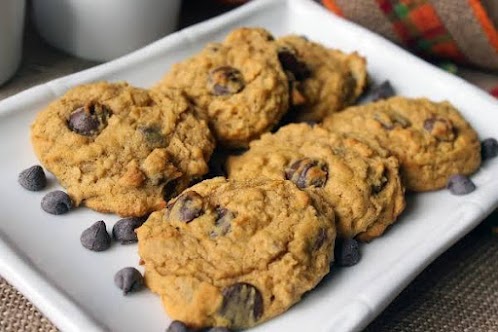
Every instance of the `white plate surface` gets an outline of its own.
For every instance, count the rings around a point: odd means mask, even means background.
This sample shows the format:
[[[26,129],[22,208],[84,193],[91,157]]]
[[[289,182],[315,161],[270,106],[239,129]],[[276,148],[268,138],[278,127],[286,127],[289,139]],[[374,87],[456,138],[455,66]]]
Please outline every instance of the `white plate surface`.
[[[302,34],[327,45],[349,51],[357,50],[368,59],[369,72],[376,81],[390,79],[399,93],[408,96],[427,96],[436,100],[448,99],[460,109],[482,137],[498,136],[498,107],[496,101],[479,89],[418,59],[378,36],[331,14],[310,0],[258,0],[222,16],[171,35],[141,50],[109,63],[25,91],[0,103],[0,180],[1,217],[0,228],[0,274],[20,290],[64,331],[164,331],[170,320],[163,312],[158,297],[146,291],[124,297],[113,284],[113,274],[122,267],[139,265],[135,245],[126,246],[116,245],[106,252],[94,253],[84,249],[79,242],[80,233],[93,221],[104,219],[110,229],[118,217],[100,214],[81,208],[62,216],[47,215],[40,208],[40,201],[45,192],[34,193],[22,189],[16,181],[19,171],[37,162],[29,143],[29,126],[38,111],[69,88],[82,83],[100,80],[126,80],[137,86],[149,87],[175,62],[191,55],[209,41],[221,39],[230,30],[238,26],[263,26],[277,35],[292,33]],[[486,163],[473,178],[478,188],[473,194],[460,197],[452,196],[446,190],[410,196],[406,211],[397,225],[381,238],[363,247],[362,262],[352,268],[335,270],[312,292],[286,313],[252,330],[257,331],[355,331],[364,327],[389,304],[400,291],[435,258],[473,228],[498,205],[498,158]],[[53,178],[49,190],[57,188]]]

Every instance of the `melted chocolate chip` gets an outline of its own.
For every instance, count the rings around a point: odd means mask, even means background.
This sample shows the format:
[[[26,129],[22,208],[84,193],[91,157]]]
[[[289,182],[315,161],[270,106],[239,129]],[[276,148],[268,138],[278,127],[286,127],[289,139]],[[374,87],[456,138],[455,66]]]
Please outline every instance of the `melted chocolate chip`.
[[[235,214],[231,211],[225,208],[221,207],[217,207],[216,210],[216,214],[215,229],[211,232],[210,236],[213,237],[221,236],[225,235],[230,231],[231,227],[231,223],[234,218],[235,218]]]
[[[251,284],[245,283],[237,283],[223,289],[222,293],[223,297],[222,305],[220,310],[220,314],[230,321],[234,327],[240,327],[250,325],[258,321],[261,317],[263,313],[263,299],[259,290]]]
[[[303,158],[292,163],[285,171],[286,179],[287,179],[295,183],[300,189],[306,188],[311,186],[318,187],[323,187],[327,181],[328,173],[326,164],[320,161],[307,158]]]
[[[222,66],[214,69],[210,71],[207,84],[208,88],[213,94],[218,96],[231,95],[235,94],[239,92],[245,87],[245,83],[244,78],[242,74],[238,69],[228,66]]]
[[[440,141],[453,141],[455,138],[455,130],[452,123],[449,119],[443,118],[430,118],[424,121],[424,129],[430,133],[435,138]]]
[[[286,47],[281,47],[278,52],[278,58],[284,70],[289,71],[293,74],[296,80],[301,81],[306,79],[310,77],[311,72],[307,66],[304,62],[299,60],[292,50]]]
[[[170,180],[164,185],[162,191],[163,199],[166,201],[168,201],[177,196],[179,193],[177,189],[178,185],[178,180]]]
[[[151,126],[153,127],[145,127],[139,128],[140,134],[141,132],[146,141],[149,145],[154,147],[157,146],[163,146],[167,143],[165,143],[165,138],[162,134],[160,128],[156,126]]]
[[[317,251],[318,250],[322,247],[325,242],[325,241],[327,238],[327,233],[325,229],[320,229],[316,238],[315,239],[313,246],[313,251]]]
[[[400,115],[396,113],[389,114],[384,112],[374,113],[374,120],[375,120],[380,123],[383,128],[387,130],[392,130],[397,127],[400,128],[406,128],[410,126],[411,125],[410,121]]]
[[[110,117],[111,113],[109,109],[106,106],[96,102],[88,103],[84,106],[76,109],[70,114],[68,121],[68,125],[70,129],[74,132],[84,136],[92,136],[97,134],[101,132],[107,125],[108,118]]]
[[[372,192],[375,194],[377,194],[381,192],[385,187],[388,182],[388,175],[386,170],[384,169],[380,178],[376,179],[377,181],[373,184],[372,185]]]
[[[188,223],[198,217],[204,213],[203,208],[203,197],[194,191],[189,191],[184,193],[177,198],[175,202],[168,204],[169,217],[173,219]]]

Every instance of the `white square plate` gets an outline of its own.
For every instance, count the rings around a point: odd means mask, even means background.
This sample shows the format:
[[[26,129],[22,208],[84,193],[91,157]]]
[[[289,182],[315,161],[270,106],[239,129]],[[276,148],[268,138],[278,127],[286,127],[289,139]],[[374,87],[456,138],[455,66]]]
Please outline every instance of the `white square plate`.
[[[110,228],[119,217],[99,214],[82,207],[66,215],[54,216],[44,213],[40,208],[40,200],[47,191],[36,193],[25,191],[17,184],[17,175],[23,169],[37,162],[29,142],[29,126],[40,109],[75,85],[96,80],[126,80],[137,86],[149,87],[175,62],[191,55],[209,41],[220,39],[236,26],[263,26],[277,35],[292,33],[302,34],[327,45],[349,51],[357,50],[367,57],[369,72],[377,82],[389,78],[400,94],[411,96],[427,96],[435,100],[448,99],[458,107],[477,130],[482,138],[498,135],[498,103],[485,93],[462,80],[426,63],[380,37],[329,13],[311,0],[262,0],[252,2],[225,15],[181,31],[120,59],[25,91],[0,103],[0,180],[1,217],[0,228],[0,274],[20,290],[64,331],[164,331],[170,320],[164,313],[158,297],[147,291],[124,297],[113,284],[113,273],[125,266],[137,266],[136,245],[115,245],[104,253],[95,253],[84,249],[79,242],[80,233],[93,221],[104,219]],[[473,178],[478,188],[474,193],[463,197],[452,196],[446,190],[410,196],[407,209],[399,222],[384,236],[363,247],[363,260],[355,267],[334,270],[317,288],[286,313],[252,330],[259,331],[349,331],[362,329],[428,264],[486,217],[498,204],[498,158],[487,162]],[[49,189],[58,187],[53,178]]]

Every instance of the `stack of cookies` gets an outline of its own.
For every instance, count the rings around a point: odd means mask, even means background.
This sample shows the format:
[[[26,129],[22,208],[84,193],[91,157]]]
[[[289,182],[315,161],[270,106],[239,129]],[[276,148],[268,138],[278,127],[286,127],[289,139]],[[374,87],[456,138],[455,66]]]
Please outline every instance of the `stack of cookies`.
[[[471,175],[481,163],[480,143],[476,133],[450,103],[395,97],[349,108],[364,92],[367,84],[366,63],[361,56],[327,48],[302,36],[292,35],[276,39],[266,30],[259,28],[240,28],[231,32],[222,43],[209,43],[201,52],[177,64],[150,90],[132,87],[125,83],[95,83],[74,88],[39,114],[31,129],[34,150],[44,166],[56,176],[76,205],[83,204],[98,211],[138,217],[149,215],[148,220],[137,230],[140,256],[144,265],[146,285],[160,296],[169,315],[193,328],[218,326],[238,329],[256,325],[287,310],[327,274],[334,259],[334,246],[341,241],[370,241],[382,235],[405,209],[405,190],[426,191],[442,188],[455,176]],[[207,178],[223,169],[225,177]]]

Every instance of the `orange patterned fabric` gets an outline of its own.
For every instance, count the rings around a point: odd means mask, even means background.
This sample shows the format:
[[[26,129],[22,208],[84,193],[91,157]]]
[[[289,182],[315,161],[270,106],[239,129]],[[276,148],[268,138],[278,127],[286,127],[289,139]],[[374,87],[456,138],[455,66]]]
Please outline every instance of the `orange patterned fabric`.
[[[490,42],[498,52],[498,32],[497,28],[496,28],[479,0],[469,0],[469,3],[475,15],[488,37]]]
[[[418,54],[434,58],[444,58],[460,63],[468,63],[486,68],[498,70],[498,32],[481,2],[477,0],[357,0],[342,1],[335,0],[321,0],[324,6],[334,12],[354,21],[359,9],[371,10],[374,6],[380,8],[380,21],[364,21],[367,28],[377,31],[380,25],[386,26],[390,24],[399,42]],[[465,25],[463,32],[459,28],[462,24]],[[461,13],[465,13],[465,18],[460,17]],[[386,20],[382,24],[382,14]]]
[[[432,56],[449,58],[455,61],[463,62],[465,58],[456,43],[448,32],[432,5],[427,0],[376,0],[380,8],[393,25],[393,28],[406,46],[418,53]]]
[[[323,2],[324,6],[338,15],[343,16],[341,9],[337,5],[334,0],[323,0]]]

